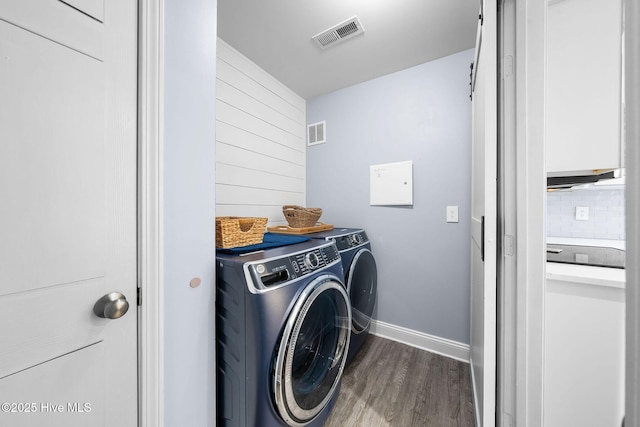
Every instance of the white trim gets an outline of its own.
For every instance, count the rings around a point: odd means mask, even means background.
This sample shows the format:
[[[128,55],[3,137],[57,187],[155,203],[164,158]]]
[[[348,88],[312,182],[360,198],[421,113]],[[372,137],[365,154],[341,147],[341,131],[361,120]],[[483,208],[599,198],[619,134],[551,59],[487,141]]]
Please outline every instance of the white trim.
[[[472,386],[472,399],[474,411],[474,423],[477,427],[480,417],[480,406],[478,402],[478,398],[477,394],[478,386],[475,378],[474,369],[470,369],[470,374]],[[473,361],[471,357],[469,361],[470,366],[473,366]]]
[[[625,71],[625,86],[626,162],[628,180],[626,194],[627,277],[626,304],[626,359],[625,376],[626,380],[625,403],[626,418],[625,422],[627,426],[636,426],[640,424],[640,366],[640,293],[637,286],[640,281],[640,222],[639,218],[640,200],[640,152],[637,141],[640,137],[640,63],[640,56],[638,52],[640,48],[640,2],[636,0],[628,0],[624,3]]]
[[[516,207],[517,211],[516,242],[517,265],[516,302],[515,312],[516,316],[516,412],[514,425],[521,427],[539,427],[543,425],[543,357],[545,266],[545,241],[546,237],[545,218],[546,171],[545,158],[545,109],[546,87],[545,83],[546,65],[546,2],[527,0],[516,5],[516,64],[514,68],[516,75],[516,172],[517,194]]]
[[[376,320],[371,320],[370,333],[374,335],[395,341],[424,350],[464,362],[469,363],[470,350],[469,345],[406,328]]]
[[[500,80],[498,104],[498,115],[499,173],[498,216],[499,220],[498,237],[503,241],[498,255],[497,330],[496,427],[515,426],[517,384],[516,383],[516,334],[517,320],[516,311],[517,291],[513,284],[517,283],[518,255],[515,250],[517,231],[517,206],[516,123],[516,93],[515,62],[517,58],[516,45],[516,0],[505,0],[499,10],[499,72]]]
[[[164,284],[163,261],[163,231],[162,171],[163,123],[163,97],[164,5],[163,1],[141,0],[139,4],[139,96],[138,189],[139,228],[138,235],[138,277],[142,298],[142,304],[138,309],[139,329],[139,418],[138,425],[142,427],[163,427],[164,388],[163,295]]]

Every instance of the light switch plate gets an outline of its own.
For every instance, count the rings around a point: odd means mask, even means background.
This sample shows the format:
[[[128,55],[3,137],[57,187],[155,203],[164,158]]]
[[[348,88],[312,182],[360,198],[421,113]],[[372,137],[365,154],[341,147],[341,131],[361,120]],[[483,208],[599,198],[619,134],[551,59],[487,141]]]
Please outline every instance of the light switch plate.
[[[446,221],[449,223],[458,223],[459,221],[458,210],[458,206],[447,206],[446,211]]]
[[[579,221],[587,221],[589,218],[589,208],[587,207],[583,207],[577,206],[576,208],[575,215],[575,219]]]

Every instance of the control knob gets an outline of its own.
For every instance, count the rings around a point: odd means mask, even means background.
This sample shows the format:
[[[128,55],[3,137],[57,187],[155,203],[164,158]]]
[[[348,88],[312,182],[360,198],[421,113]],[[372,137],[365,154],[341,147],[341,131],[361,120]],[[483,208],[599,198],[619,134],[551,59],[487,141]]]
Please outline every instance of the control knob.
[[[306,253],[305,259],[304,261],[306,266],[311,270],[315,269],[319,266],[320,262],[320,261],[315,253],[311,252],[307,254]]]

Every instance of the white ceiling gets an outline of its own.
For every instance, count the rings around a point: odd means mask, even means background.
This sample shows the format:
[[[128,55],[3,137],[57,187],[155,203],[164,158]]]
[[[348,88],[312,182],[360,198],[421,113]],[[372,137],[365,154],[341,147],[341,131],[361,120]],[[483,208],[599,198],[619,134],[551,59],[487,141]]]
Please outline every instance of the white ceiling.
[[[218,36],[299,95],[306,99],[417,65],[474,47],[480,0],[218,0]],[[366,32],[322,51],[311,39],[315,35],[354,16],[358,16]]]

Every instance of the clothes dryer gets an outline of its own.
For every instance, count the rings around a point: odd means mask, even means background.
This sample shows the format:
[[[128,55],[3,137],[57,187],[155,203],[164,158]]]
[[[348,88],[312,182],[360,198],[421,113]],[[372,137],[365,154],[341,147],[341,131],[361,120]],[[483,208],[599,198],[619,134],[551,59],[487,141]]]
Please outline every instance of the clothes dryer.
[[[334,242],[310,240],[303,243],[242,255],[217,255],[216,329],[217,387],[217,425],[247,427],[322,426],[329,414],[337,395],[350,341],[351,309],[343,278],[341,258]]]
[[[377,267],[366,232],[362,229],[356,228],[335,228],[332,230],[308,234],[304,236],[311,238],[334,242],[340,254],[344,273],[344,278],[350,299],[352,315],[351,341],[347,360],[347,364],[352,360],[363,345],[369,331],[377,296]]]

